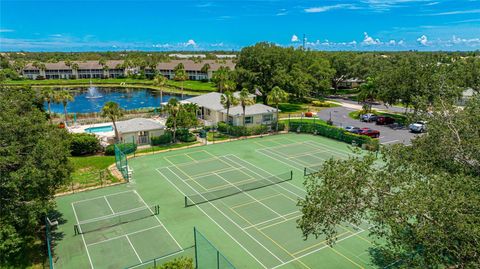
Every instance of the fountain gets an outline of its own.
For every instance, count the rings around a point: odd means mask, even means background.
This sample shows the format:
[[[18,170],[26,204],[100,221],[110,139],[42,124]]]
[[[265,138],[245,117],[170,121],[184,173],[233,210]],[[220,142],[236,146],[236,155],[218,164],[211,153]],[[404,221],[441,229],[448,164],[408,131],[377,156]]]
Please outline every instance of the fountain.
[[[93,86],[92,87],[92,82],[90,79],[90,87],[88,89],[88,93],[86,97],[86,98],[91,99],[102,98],[103,96],[99,93],[97,88]]]

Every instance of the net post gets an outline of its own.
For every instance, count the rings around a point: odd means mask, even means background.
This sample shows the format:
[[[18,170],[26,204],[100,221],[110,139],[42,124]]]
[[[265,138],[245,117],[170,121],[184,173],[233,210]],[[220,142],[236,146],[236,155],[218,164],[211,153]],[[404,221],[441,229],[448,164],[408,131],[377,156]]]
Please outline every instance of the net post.
[[[156,259],[154,259],[154,267],[152,268],[156,269]]]
[[[293,178],[293,170],[291,170],[290,173],[290,180],[294,179]]]
[[[307,176],[307,167],[304,167],[304,176]]]
[[[216,254],[217,258],[217,269],[220,269],[220,255],[218,249],[216,252],[217,256]]]
[[[187,196],[184,196],[185,209],[187,206]]]
[[[198,254],[197,247],[197,243],[196,232],[196,228],[194,225],[194,242],[195,258],[195,268],[198,269],[198,259],[197,252]]]

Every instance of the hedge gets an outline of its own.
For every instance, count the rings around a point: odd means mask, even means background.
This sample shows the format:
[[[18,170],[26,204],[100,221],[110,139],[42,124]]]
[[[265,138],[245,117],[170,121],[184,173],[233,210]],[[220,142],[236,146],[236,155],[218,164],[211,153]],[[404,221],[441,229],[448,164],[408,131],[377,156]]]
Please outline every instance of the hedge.
[[[362,148],[363,144],[365,148],[371,150],[377,150],[379,143],[377,139],[374,139],[367,136],[359,135],[348,132],[341,128],[333,126],[327,125],[321,122],[320,123],[304,122],[291,121],[289,124],[289,130],[295,132],[309,133],[316,134],[329,138],[344,142],[351,144],[354,143]]]
[[[276,127],[276,123],[274,123],[270,125],[257,125],[249,127],[228,125],[227,123],[223,122],[219,122],[217,128],[218,131],[225,134],[236,137],[243,136],[257,135],[264,134],[269,132],[269,130],[274,130]],[[283,123],[279,123],[278,126],[279,127],[279,131],[283,131],[285,128],[285,124]]]
[[[137,145],[133,143],[124,143],[122,144],[117,144],[117,146],[123,153],[128,154],[135,152],[137,148]],[[114,146],[114,144],[110,144],[112,145],[107,146],[105,150],[105,155],[110,156],[111,156],[115,155]]]
[[[177,139],[182,142],[192,142],[196,141],[196,136],[187,129],[178,129],[176,133],[176,139]]]
[[[151,137],[151,144],[152,146],[163,145],[171,143],[173,138],[172,132],[168,131],[161,135],[162,136]]]
[[[71,134],[70,135],[70,148],[72,156],[77,156],[90,155],[95,153],[100,150],[100,145],[99,141],[96,136],[92,134],[82,133],[73,133]]]

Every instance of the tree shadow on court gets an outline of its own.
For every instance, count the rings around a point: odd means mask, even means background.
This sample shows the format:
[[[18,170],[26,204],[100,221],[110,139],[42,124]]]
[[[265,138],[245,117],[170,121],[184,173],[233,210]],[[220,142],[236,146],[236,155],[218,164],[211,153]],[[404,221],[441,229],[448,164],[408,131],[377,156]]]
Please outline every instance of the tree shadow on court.
[[[49,237],[50,235],[50,246],[52,258],[54,262],[56,262],[59,256],[55,255],[55,250],[58,243],[59,242],[65,237],[65,234],[59,230],[57,226],[53,226],[50,230]],[[48,218],[53,222],[57,221],[59,225],[63,225],[67,222],[62,213],[55,209],[48,214]],[[47,263],[48,261],[48,251],[47,246],[45,240],[45,246],[47,258]],[[72,228],[73,230],[73,226],[72,224]]]
[[[372,262],[375,265],[379,268],[386,269],[409,268],[408,264],[413,258],[411,254],[403,253],[395,253],[386,247],[380,246],[369,247],[369,251]]]

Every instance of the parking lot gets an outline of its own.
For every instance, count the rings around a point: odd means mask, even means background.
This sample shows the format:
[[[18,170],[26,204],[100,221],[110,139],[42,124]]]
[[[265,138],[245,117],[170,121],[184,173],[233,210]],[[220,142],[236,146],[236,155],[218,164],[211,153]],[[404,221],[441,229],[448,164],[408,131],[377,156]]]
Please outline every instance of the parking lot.
[[[353,111],[356,111],[356,109],[347,107],[335,107],[320,111],[318,114],[319,118],[326,121],[330,119],[332,120],[334,125],[341,127],[350,126],[354,126],[362,128],[366,127],[380,131],[380,143],[385,144],[403,143],[407,145],[411,143],[411,139],[418,135],[412,133],[407,129],[395,130],[385,125],[376,125],[375,122],[361,122],[360,120],[356,120],[349,117],[348,114]]]

